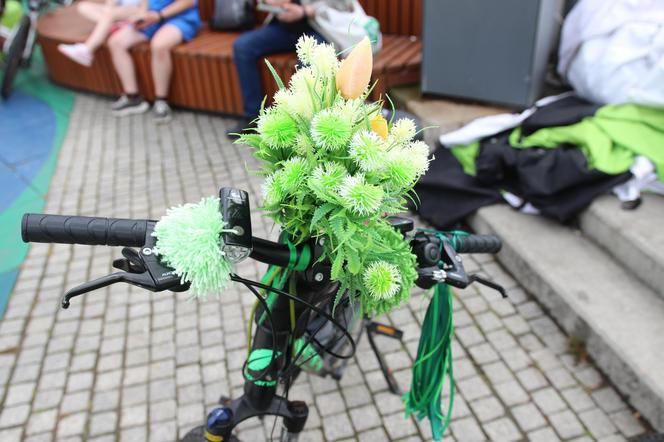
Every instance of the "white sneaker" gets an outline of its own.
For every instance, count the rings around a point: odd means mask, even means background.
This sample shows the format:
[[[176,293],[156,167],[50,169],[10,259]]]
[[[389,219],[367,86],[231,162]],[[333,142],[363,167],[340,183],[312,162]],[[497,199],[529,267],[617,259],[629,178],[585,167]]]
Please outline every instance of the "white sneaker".
[[[126,95],[123,95],[110,105],[114,116],[119,117],[144,113],[149,109],[149,104],[144,100],[140,97],[130,98]]]
[[[77,43],[75,44],[59,44],[58,49],[61,53],[73,61],[87,67],[91,66],[94,58],[93,54],[89,50],[83,43]]]
[[[164,124],[170,122],[172,119],[172,112],[170,107],[166,101],[157,99],[153,105],[153,117],[154,121],[158,124]]]

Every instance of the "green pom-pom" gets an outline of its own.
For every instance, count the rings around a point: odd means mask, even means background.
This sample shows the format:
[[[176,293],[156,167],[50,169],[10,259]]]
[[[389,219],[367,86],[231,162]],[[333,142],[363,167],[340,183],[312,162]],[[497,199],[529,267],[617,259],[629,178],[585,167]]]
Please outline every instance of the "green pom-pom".
[[[342,165],[335,162],[328,162],[316,167],[308,180],[309,187],[317,197],[324,201],[336,201],[337,198],[336,191],[342,183],[344,178],[347,176],[347,169]]]
[[[366,183],[362,174],[355,176],[349,176],[345,178],[339,189],[339,193],[346,208],[359,215],[372,215],[378,210],[383,199],[384,193],[381,187]]]
[[[382,168],[385,161],[385,150],[379,136],[375,133],[371,131],[363,130],[354,135],[350,144],[349,153],[354,162],[365,172],[372,172]]]
[[[231,266],[222,251],[222,245],[220,236],[224,228],[224,222],[219,211],[219,199],[212,197],[202,199],[198,204],[186,204],[169,209],[164,217],[156,224],[153,234],[157,239],[155,251],[163,262],[174,270],[183,282],[190,282],[192,292],[195,296],[204,297],[212,293],[217,294],[226,287],[230,280]]]
[[[257,127],[260,134],[264,142],[269,146],[273,148],[288,148],[292,146],[296,140],[298,133],[298,129],[294,120],[286,113],[275,109],[271,109],[262,115],[259,119]]]
[[[293,193],[299,189],[306,179],[310,169],[305,159],[300,157],[294,157],[282,163],[283,165],[283,169],[281,169],[279,178],[281,187],[285,193]]]
[[[332,151],[342,148],[348,143],[352,134],[352,123],[336,112],[332,109],[327,109],[318,113],[312,121],[311,130],[311,134],[314,141],[321,148]]]
[[[396,266],[390,263],[383,261],[377,261],[372,263],[364,270],[363,280],[364,286],[368,291],[369,295],[379,300],[389,300],[397,293],[400,287],[400,281],[399,272]]]

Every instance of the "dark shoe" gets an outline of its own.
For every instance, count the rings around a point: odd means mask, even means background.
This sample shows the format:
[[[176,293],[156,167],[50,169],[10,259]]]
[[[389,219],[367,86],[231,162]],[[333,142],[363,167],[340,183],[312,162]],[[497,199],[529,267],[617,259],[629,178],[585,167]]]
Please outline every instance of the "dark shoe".
[[[155,100],[152,111],[154,120],[157,124],[164,124],[170,122],[172,119],[172,112],[170,107],[166,101],[162,100]]]
[[[120,117],[134,114],[138,114],[146,112],[149,108],[149,104],[144,100],[140,97],[131,98],[126,95],[122,95],[118,100],[111,104],[111,110],[115,116]]]
[[[239,135],[255,132],[251,129],[256,129],[256,118],[241,118],[236,124],[226,129],[226,134],[229,138],[233,140],[237,139]]]

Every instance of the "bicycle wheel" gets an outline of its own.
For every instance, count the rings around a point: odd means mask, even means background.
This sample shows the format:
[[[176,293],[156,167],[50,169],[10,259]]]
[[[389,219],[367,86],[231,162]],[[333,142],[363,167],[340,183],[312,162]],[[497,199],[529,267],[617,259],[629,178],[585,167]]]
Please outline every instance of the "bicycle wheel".
[[[16,75],[20,67],[24,51],[28,37],[31,23],[28,16],[24,15],[19,23],[17,31],[14,35],[9,47],[5,61],[5,67],[4,74],[0,88],[0,95],[6,100],[11,93],[13,82]]]

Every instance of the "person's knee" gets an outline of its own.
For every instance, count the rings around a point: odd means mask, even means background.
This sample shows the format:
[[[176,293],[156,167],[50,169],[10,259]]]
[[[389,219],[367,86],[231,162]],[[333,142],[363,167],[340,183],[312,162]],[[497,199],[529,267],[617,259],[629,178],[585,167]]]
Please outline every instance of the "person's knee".
[[[161,39],[156,38],[151,40],[150,45],[152,56],[161,59],[165,58],[170,56],[170,51],[173,46],[170,42],[165,41]]]
[[[233,43],[233,51],[235,59],[249,59],[254,58],[254,53],[256,49],[255,45],[250,33],[246,33],[239,36]]]
[[[125,38],[123,38],[123,33],[116,33],[111,35],[107,41],[107,45],[110,51],[115,52],[119,52],[128,51],[129,48]]]

